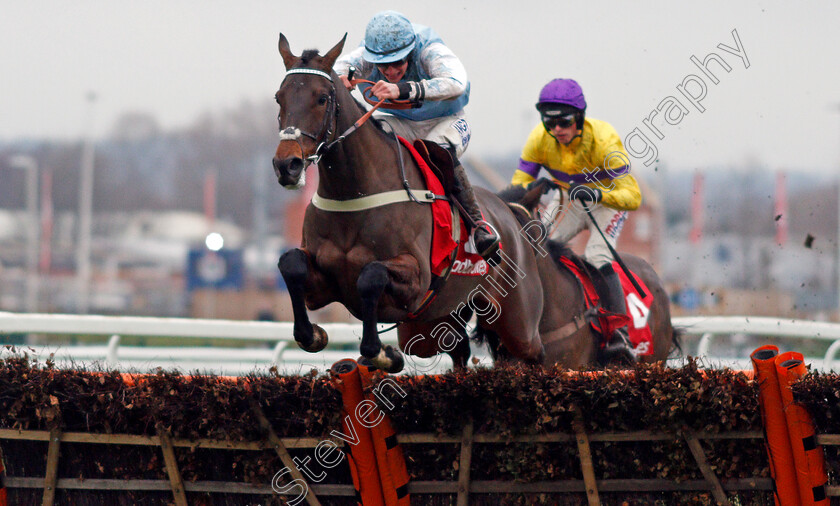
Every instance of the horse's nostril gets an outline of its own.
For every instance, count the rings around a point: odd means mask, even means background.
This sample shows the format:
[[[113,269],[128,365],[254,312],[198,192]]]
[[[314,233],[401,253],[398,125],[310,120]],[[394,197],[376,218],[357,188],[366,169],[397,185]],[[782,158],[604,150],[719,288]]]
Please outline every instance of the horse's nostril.
[[[305,165],[304,160],[298,157],[293,157],[282,159],[275,157],[273,157],[272,162],[276,176],[281,185],[292,185],[297,184]]]
[[[295,176],[299,175],[302,171],[304,167],[303,159],[299,158],[293,158],[289,163],[288,170],[291,176]]]

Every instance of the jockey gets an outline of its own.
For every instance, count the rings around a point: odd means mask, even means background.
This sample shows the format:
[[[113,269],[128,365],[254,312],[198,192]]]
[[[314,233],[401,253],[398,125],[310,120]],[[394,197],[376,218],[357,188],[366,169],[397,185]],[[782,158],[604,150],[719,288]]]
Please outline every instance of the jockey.
[[[626,306],[619,277],[612,267],[613,257],[606,243],[587,215],[588,208],[610,245],[614,247],[629,211],[637,209],[642,201],[638,184],[630,172],[630,160],[617,132],[609,123],[585,116],[586,103],[581,87],[573,79],[554,79],[542,88],[536,108],[540,113],[542,122],[531,131],[523,149],[518,167],[512,179],[512,184],[526,186],[535,180],[541,168],[545,168],[560,189],[557,196],[547,208],[542,221],[552,233],[550,238],[566,242],[588,227],[591,232],[583,256],[603,274],[609,292],[602,297],[602,306],[609,311],[626,315]],[[603,362],[636,360],[626,329],[622,327],[607,337],[609,341],[600,358]]]
[[[411,100],[417,107],[401,110],[377,110],[375,116],[386,121],[397,134],[408,140],[427,139],[440,145],[449,151],[454,161],[455,187],[452,194],[465,210],[473,224],[483,224],[482,215],[465,171],[458,160],[467,148],[471,133],[463,108],[469,101],[470,87],[464,65],[431,28],[411,23],[404,15],[393,11],[383,11],[373,16],[367,26],[363,43],[355,50],[337,60],[333,68],[348,89],[353,88],[348,77],[350,66],[355,67],[364,78],[374,82],[372,86],[365,83],[358,86],[363,90],[370,86],[372,95],[380,99]],[[477,252],[486,260],[498,250],[499,239],[489,227],[477,226],[474,232],[474,240]]]

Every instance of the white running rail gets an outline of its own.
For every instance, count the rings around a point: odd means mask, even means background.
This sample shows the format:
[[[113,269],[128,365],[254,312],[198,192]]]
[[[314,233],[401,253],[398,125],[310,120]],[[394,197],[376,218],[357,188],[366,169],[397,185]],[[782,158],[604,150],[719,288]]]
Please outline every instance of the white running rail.
[[[341,358],[357,358],[361,332],[361,324],[333,323],[320,324],[330,336],[330,347],[317,354],[309,354],[298,349],[292,336],[293,326],[291,322],[265,322],[200,319],[21,313],[0,312],[0,335],[17,333],[34,334],[111,336],[107,346],[18,346],[20,350],[27,351],[42,360],[51,355],[58,364],[91,366],[99,363],[110,369],[148,371],[160,367],[213,372],[219,374],[246,374],[260,368],[277,367],[281,372],[292,373],[305,372],[312,368],[324,371]],[[695,352],[683,351],[725,365],[749,368],[748,357],[717,358],[710,355],[716,336],[739,334],[833,341],[823,358],[810,361],[815,368],[826,369],[840,366],[836,360],[840,347],[840,324],[800,320],[742,316],[716,317],[681,317],[673,319],[673,324],[689,334],[702,336]],[[250,341],[253,346],[241,348],[204,347],[190,346],[188,341],[181,347],[145,347],[120,345],[120,336],[136,336],[217,339]],[[451,359],[444,355],[430,359],[407,357],[406,372],[411,373],[438,372],[451,367]],[[397,340],[395,330],[381,334],[382,343],[395,345]],[[485,350],[473,349],[481,364],[491,363]],[[0,351],[0,356],[8,356],[12,351],[8,348]]]
[[[14,351],[9,347],[0,350],[0,358],[23,351],[43,361],[51,356],[59,366],[105,367],[125,371],[147,372],[158,368],[240,375],[271,367],[285,373],[305,373],[311,369],[326,370],[339,360],[359,357],[358,346],[361,339],[361,324],[327,323],[319,324],[329,334],[330,346],[315,355],[298,349],[293,337],[293,324],[289,322],[267,322],[202,319],[26,313],[0,312],[0,336],[17,333],[60,335],[111,336],[107,345],[92,346],[18,345]],[[428,359],[406,357],[406,373],[442,372],[453,365],[447,354]],[[158,347],[120,346],[121,336],[171,337],[185,338],[184,347]],[[250,341],[251,346],[239,348],[223,347],[189,346],[189,338],[236,340]],[[379,334],[383,344],[397,345],[396,329]],[[490,363],[489,356],[474,348],[473,353],[485,363]]]
[[[673,325],[682,329],[687,334],[701,335],[696,352],[697,357],[711,357],[712,346],[717,336],[742,334],[747,335],[794,338],[806,340],[818,340],[831,342],[822,360],[817,359],[809,361],[815,368],[827,370],[840,367],[837,356],[840,351],[840,324],[797,319],[790,319],[766,317],[736,316],[714,316],[712,317],[680,317],[672,319]],[[728,359],[723,359],[723,363],[729,361],[751,369],[748,356]]]

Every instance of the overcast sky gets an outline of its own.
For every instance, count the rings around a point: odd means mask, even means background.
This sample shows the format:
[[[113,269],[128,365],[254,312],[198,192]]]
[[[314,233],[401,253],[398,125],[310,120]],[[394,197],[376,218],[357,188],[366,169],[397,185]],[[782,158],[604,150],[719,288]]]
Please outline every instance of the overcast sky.
[[[85,98],[89,90],[98,94],[94,118],[96,135],[105,135],[121,112],[151,112],[166,129],[189,125],[201,111],[234,107],[241,99],[272,97],[284,74],[276,37],[282,30],[296,53],[312,47],[326,51],[348,31],[348,51],[362,40],[366,23],[375,12],[392,7],[416,22],[433,26],[464,63],[473,85],[468,111],[474,135],[467,154],[486,156],[518,151],[538,117],[533,106],[541,86],[554,77],[571,77],[580,81],[589,103],[588,115],[611,122],[624,139],[637,128],[656,146],[660,160],[671,170],[757,163],[771,170],[790,169],[836,173],[840,163],[840,43],[836,22],[840,19],[840,2],[627,2],[453,0],[366,2],[323,0],[276,1],[146,0],[141,2],[84,0],[70,2],[0,0],[0,83],[0,141],[39,137],[77,139],[84,136],[91,113]],[[697,108],[676,89],[693,74],[706,85],[706,95]],[[728,73],[715,62],[708,65],[717,85],[689,60],[692,55],[702,60],[713,51],[732,68]],[[679,124],[667,124],[660,113],[651,123],[665,139],[658,139],[644,121],[663,101]],[[719,43],[737,50],[736,30],[745,58],[720,49]],[[644,167],[644,156],[634,157],[634,170],[651,171],[656,164]],[[700,83],[688,81],[687,92],[700,93]],[[643,141],[637,136],[637,152]]]

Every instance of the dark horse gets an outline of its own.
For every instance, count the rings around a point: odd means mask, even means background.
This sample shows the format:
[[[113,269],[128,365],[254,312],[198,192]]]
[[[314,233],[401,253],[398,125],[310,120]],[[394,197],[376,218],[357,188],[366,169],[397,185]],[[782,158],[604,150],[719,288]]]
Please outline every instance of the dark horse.
[[[527,188],[517,186],[507,188],[498,194],[503,200],[514,203],[512,207],[535,248],[545,299],[544,311],[539,328],[546,354],[546,365],[556,364],[576,368],[596,365],[598,348],[601,338],[592,329],[590,325],[577,323],[586,321],[583,293],[575,276],[557,260],[561,255],[574,256],[573,252],[562,243],[545,239],[545,231],[534,213],[541,197],[551,183],[546,179],[541,179]],[[638,275],[655,297],[647,319],[652,335],[653,354],[640,356],[641,362],[655,362],[667,359],[673,349],[679,349],[679,337],[671,323],[669,299],[656,272],[644,259],[628,254],[621,254],[622,259],[629,269]],[[491,351],[500,351],[504,356],[504,349],[493,350],[498,339],[490,333],[478,329],[478,338],[485,337],[491,346]]]
[[[314,50],[305,50],[300,57],[293,55],[282,33],[278,44],[287,72],[278,92],[280,140],[272,163],[280,185],[297,188],[309,161],[317,163],[319,178],[316,199],[354,208],[341,211],[310,203],[305,212],[302,247],[283,254],[278,264],[288,288],[293,307],[295,339],[303,349],[314,353],[326,347],[328,337],[323,329],[311,323],[306,312],[338,300],[363,323],[360,353],[381,368],[394,373],[403,368],[401,352],[381,345],[376,326],[378,322],[398,322],[399,347],[411,354],[426,358],[444,350],[453,354],[456,364],[464,365],[470,352],[464,331],[463,312],[475,312],[479,326],[495,333],[512,356],[530,363],[543,363],[544,351],[538,328],[543,309],[543,291],[537,275],[537,261],[512,210],[494,194],[476,187],[476,196],[487,221],[495,227],[502,239],[504,257],[483,276],[451,276],[421,315],[413,315],[426,296],[432,280],[430,249],[432,234],[432,215],[429,205],[409,200],[407,187],[425,195],[425,180],[407,150],[369,120],[353,131],[352,127],[365,113],[331,69],[344,46],[344,39],[323,56]],[[388,192],[402,197],[396,202],[365,207],[370,197]]]

